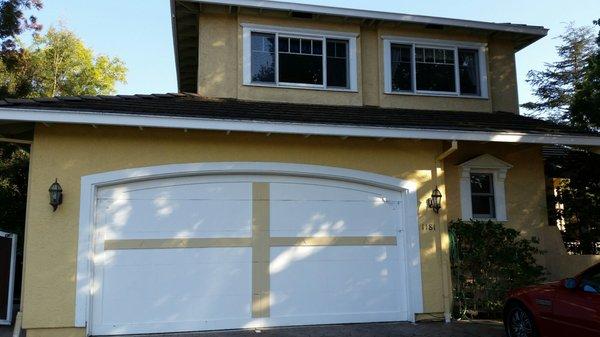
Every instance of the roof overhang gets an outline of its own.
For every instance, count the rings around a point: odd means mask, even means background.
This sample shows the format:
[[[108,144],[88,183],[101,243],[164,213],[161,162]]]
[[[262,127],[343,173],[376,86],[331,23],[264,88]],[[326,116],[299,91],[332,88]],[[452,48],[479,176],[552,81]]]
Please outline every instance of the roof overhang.
[[[246,132],[290,134],[328,136],[403,139],[449,140],[517,143],[577,145],[581,146],[600,147],[600,137],[580,135],[554,134],[514,132],[467,131],[461,130],[379,127],[323,124],[221,119],[191,117],[169,116],[167,112],[163,115],[147,115],[135,113],[98,112],[62,110],[3,108],[0,112],[0,121],[101,125],[206,130],[232,132]]]
[[[346,19],[354,19],[369,20],[379,22],[391,22],[461,28],[484,31],[491,33],[498,33],[511,34],[515,39],[515,49],[519,50],[547,35],[548,29],[540,26],[532,26],[517,24],[489,22],[397,13],[334,7],[267,0],[171,0],[171,7],[173,34],[177,67],[179,88],[181,92],[197,92],[198,40],[198,14],[200,13],[202,4],[228,6],[232,8],[247,8],[265,10],[282,11],[291,13],[295,12],[342,17]]]
[[[422,24],[429,24],[478,29],[494,31],[527,34],[545,36],[548,30],[545,27],[503,23],[497,23],[439,17],[388,12],[355,9],[316,5],[277,1],[265,0],[183,0],[188,2],[254,8],[273,10],[299,12],[337,16],[348,18],[371,19],[398,22]]]

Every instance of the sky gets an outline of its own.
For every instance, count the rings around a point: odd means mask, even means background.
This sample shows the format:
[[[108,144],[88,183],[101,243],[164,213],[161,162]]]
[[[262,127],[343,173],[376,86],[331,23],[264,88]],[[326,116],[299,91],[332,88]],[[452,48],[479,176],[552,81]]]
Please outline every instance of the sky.
[[[133,94],[177,92],[176,77],[171,28],[169,0],[104,0],[100,1],[80,0],[44,0],[44,8],[37,13],[39,21],[47,28],[60,23],[72,30],[90,47],[97,53],[117,56],[125,62],[129,70],[127,83],[117,85],[117,94]],[[519,52],[516,57],[519,85],[519,95],[521,103],[532,100],[531,89],[525,81],[528,70],[543,68],[544,63],[556,60],[555,46],[560,42],[555,38],[563,32],[566,24],[572,22],[579,26],[592,24],[593,20],[600,18],[600,0],[594,0],[434,0],[303,0],[285,1],[291,2],[434,16],[496,22],[509,22],[543,26],[550,29],[549,36]]]

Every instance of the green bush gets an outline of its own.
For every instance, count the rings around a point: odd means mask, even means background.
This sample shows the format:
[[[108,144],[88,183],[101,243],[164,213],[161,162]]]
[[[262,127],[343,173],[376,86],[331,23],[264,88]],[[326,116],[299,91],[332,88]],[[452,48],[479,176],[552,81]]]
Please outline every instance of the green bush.
[[[545,270],[536,263],[535,256],[544,253],[535,246],[539,242],[535,237],[530,240],[522,238],[518,231],[505,227],[501,224],[490,221],[464,221],[459,220],[449,223],[449,229],[451,240],[451,264],[453,280],[454,308],[454,318],[501,318],[504,299],[509,290],[524,286],[538,283],[544,280]]]

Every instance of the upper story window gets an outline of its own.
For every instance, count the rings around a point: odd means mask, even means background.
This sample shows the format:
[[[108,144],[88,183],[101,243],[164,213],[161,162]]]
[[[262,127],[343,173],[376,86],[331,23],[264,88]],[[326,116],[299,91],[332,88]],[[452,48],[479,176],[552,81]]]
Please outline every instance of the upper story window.
[[[356,90],[356,34],[325,33],[308,30],[294,30],[285,28],[248,25],[244,25],[244,84],[283,87],[292,87],[333,90]]]
[[[481,44],[468,44],[427,40],[412,40],[389,38],[384,38],[384,57],[385,83],[386,93],[422,94],[431,95],[447,95],[479,97],[487,98],[487,79],[485,46]]]

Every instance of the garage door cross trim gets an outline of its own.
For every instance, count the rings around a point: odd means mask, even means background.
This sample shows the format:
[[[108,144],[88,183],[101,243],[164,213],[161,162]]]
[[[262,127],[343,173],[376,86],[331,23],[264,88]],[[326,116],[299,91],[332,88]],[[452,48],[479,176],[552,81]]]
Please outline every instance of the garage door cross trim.
[[[403,258],[407,261],[404,265],[406,278],[408,309],[408,317],[414,317],[415,313],[422,312],[423,304],[422,300],[416,189],[416,184],[390,177],[359,171],[329,167],[306,165],[275,163],[205,163],[170,165],[108,172],[82,177],[79,242],[77,268],[77,286],[75,320],[76,326],[89,328],[93,281],[94,232],[97,196],[96,195],[99,188],[127,183],[185,177],[230,175],[275,176],[305,177],[361,184],[401,192],[403,196],[402,245],[404,249]],[[270,252],[272,247],[361,246],[382,246],[399,244],[396,237],[383,235],[353,236],[270,237],[269,232],[270,185],[268,181],[263,181],[253,179],[252,237],[188,238],[109,240],[103,241],[105,250],[196,248],[227,247],[248,247],[252,249],[252,317],[256,318],[269,317],[269,294],[270,290],[269,269],[271,261]]]

